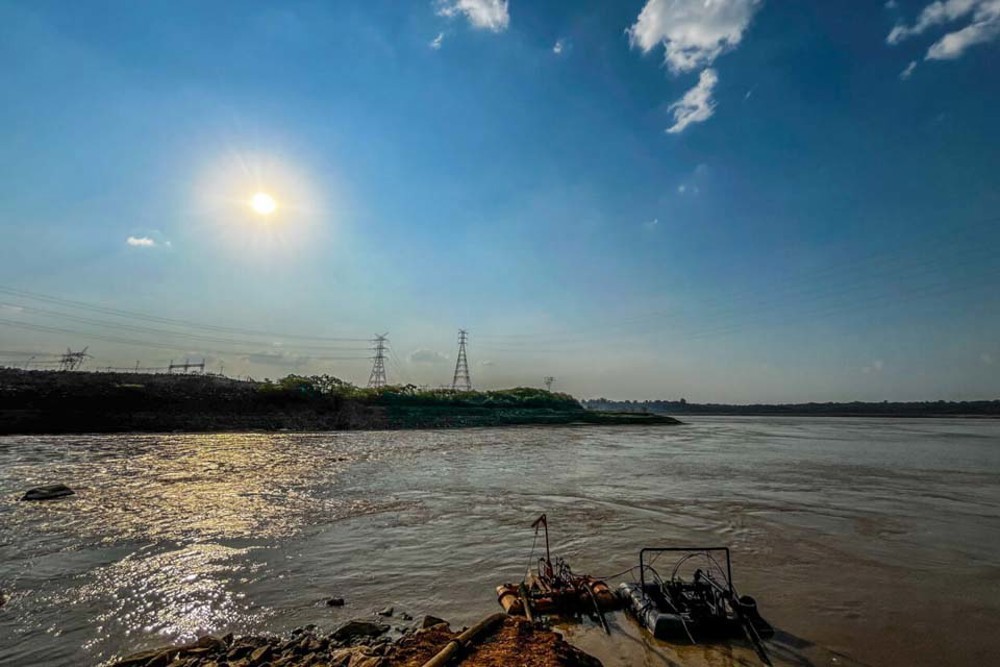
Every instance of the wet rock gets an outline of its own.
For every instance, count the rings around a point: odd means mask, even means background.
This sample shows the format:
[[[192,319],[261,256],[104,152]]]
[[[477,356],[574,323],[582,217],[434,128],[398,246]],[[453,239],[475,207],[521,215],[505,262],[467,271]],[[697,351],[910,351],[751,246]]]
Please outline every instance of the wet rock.
[[[326,605],[332,607],[341,607],[345,605],[345,600],[342,598],[330,598],[326,600]]]
[[[337,628],[330,636],[331,639],[341,642],[352,642],[364,638],[371,638],[380,636],[389,630],[389,627],[381,623],[365,620],[352,620]]]
[[[413,617],[409,614],[405,612],[401,612],[399,616],[400,619],[404,621],[409,621],[413,620]]]
[[[391,606],[385,608],[375,613],[378,615],[384,617],[392,617],[394,613],[394,608]]]
[[[420,627],[423,629],[431,628],[432,627],[443,624],[447,626],[448,622],[443,619],[430,615],[425,615],[420,623]]]
[[[23,501],[48,500],[73,495],[76,493],[68,486],[61,484],[56,484],[29,489],[21,499]]]

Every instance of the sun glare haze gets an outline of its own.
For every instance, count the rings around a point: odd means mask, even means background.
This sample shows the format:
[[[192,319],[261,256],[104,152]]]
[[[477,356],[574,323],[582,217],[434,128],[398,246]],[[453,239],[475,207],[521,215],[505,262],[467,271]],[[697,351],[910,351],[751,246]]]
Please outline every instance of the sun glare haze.
[[[257,213],[264,216],[269,215],[275,211],[278,206],[276,201],[271,195],[264,192],[258,192],[251,197],[250,204],[251,208]]]

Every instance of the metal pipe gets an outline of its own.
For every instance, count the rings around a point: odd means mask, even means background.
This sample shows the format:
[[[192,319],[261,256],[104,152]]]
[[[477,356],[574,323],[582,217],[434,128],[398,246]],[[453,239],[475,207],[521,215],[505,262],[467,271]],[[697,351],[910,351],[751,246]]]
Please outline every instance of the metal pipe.
[[[453,639],[440,651],[428,661],[424,663],[422,667],[444,667],[457,654],[460,649],[468,647],[473,641],[497,624],[503,622],[507,615],[501,613],[495,613],[469,628]]]

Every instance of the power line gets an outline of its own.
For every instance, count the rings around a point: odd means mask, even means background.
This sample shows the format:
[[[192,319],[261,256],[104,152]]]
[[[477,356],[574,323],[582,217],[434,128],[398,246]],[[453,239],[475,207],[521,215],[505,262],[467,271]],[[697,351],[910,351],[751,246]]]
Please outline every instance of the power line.
[[[28,330],[55,333],[67,334],[107,342],[144,348],[174,351],[185,351],[182,346],[173,345],[107,335],[67,328],[21,322],[0,318],[0,326],[6,326]],[[266,353],[259,349],[253,350],[238,350],[230,348],[226,350],[204,348],[196,351],[222,355],[228,355],[233,354],[243,356]],[[321,361],[336,360],[361,360],[369,358],[365,356],[344,356],[308,355],[310,359]]]
[[[361,338],[299,335],[208,324],[182,319],[153,315],[115,308],[90,304],[84,302],[13,288],[0,286],[0,293],[36,301],[41,301],[92,312],[96,312],[121,318],[142,320],[176,326],[181,326],[209,331],[301,340],[340,342],[365,342],[369,339]]]

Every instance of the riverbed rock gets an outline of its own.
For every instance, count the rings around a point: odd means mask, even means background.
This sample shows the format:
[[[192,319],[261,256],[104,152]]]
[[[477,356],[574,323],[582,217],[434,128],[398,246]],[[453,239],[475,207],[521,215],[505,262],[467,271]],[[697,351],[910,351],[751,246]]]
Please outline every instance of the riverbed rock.
[[[376,614],[383,617],[392,617],[394,613],[394,608],[391,606],[379,610]]]
[[[422,620],[420,624],[421,629],[427,629],[439,625],[443,625],[447,626],[448,622],[443,619],[430,615],[425,615]]]
[[[330,636],[331,639],[340,642],[348,643],[353,642],[359,639],[377,637],[389,631],[389,626],[374,621],[355,619],[348,622],[336,629]]]
[[[29,489],[21,499],[23,501],[49,500],[74,495],[76,493],[68,486],[61,484],[55,484]]]
[[[335,598],[330,598],[326,600],[326,605],[332,607],[340,607],[344,606],[345,602],[344,598],[339,598],[333,597]]]
[[[412,615],[411,615],[406,612],[401,612],[399,616],[400,619],[404,621],[409,621],[413,620],[413,619]]]

